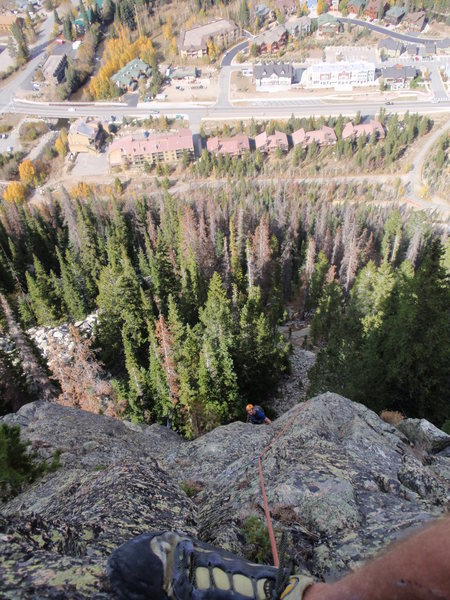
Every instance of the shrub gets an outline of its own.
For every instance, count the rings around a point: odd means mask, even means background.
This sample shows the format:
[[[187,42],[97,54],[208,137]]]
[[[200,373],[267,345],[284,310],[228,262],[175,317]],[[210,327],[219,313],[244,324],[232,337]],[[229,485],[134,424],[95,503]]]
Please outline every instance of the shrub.
[[[396,426],[403,421],[404,417],[404,415],[398,411],[383,410],[380,415],[381,419],[390,424],[394,426]]]
[[[25,485],[31,483],[40,476],[49,471],[53,471],[60,466],[59,457],[61,452],[55,451],[52,462],[48,464],[44,461],[37,462],[37,457],[36,453],[30,453],[27,449],[28,444],[20,440],[20,426],[8,426],[5,422],[0,427],[0,498],[5,501],[9,498],[20,493]]]
[[[186,495],[190,498],[194,497],[203,489],[203,485],[199,482],[191,479],[184,481],[181,486]]]
[[[247,558],[253,562],[262,563],[267,563],[271,561],[271,548],[269,535],[266,525],[256,516],[250,516],[244,520],[240,532],[244,539],[246,545],[244,551]]]

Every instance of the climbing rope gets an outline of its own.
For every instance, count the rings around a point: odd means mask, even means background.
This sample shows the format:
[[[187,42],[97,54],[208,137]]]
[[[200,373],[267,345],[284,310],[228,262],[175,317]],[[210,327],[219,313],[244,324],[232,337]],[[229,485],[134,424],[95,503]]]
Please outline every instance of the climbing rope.
[[[287,423],[282,429],[269,443],[258,456],[258,467],[265,514],[273,558],[273,563],[275,567],[280,567],[280,562],[279,557],[269,509],[263,475],[261,459],[274,445],[282,436],[292,424],[295,419],[304,407],[306,403],[301,403]]]

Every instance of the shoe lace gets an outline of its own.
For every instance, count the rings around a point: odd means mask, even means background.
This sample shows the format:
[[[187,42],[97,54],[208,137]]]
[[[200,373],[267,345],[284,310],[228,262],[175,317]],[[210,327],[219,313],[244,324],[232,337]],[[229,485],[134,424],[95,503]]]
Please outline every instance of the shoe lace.
[[[286,532],[283,531],[280,546],[280,550],[279,554],[280,558],[280,562],[276,579],[274,584],[272,580],[266,579],[264,586],[264,592],[267,600],[279,600],[281,594],[287,586],[290,577],[293,571],[293,561],[287,558],[287,537]]]

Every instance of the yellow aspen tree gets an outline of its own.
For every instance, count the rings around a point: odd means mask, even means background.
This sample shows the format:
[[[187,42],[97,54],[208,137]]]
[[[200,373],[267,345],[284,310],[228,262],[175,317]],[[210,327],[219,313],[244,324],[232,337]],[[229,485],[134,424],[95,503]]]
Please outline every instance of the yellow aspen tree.
[[[21,181],[24,185],[33,186],[36,184],[37,176],[36,170],[32,161],[27,159],[23,161],[19,164],[19,174]]]
[[[20,203],[24,202],[27,197],[28,193],[27,188],[20,182],[13,181],[9,183],[3,195],[4,200],[8,202],[15,202]]]

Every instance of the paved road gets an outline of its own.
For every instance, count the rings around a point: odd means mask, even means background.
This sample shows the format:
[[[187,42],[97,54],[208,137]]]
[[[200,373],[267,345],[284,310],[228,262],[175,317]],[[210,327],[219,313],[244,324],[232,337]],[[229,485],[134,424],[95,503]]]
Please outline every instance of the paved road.
[[[231,73],[232,69],[231,65],[232,61],[239,52],[248,48],[248,39],[238,44],[229,50],[224,56],[221,62],[218,86],[219,90],[216,106],[225,107],[231,106],[229,96]]]
[[[246,105],[222,107],[217,105],[204,106],[186,103],[173,105],[152,103],[152,109],[157,109],[161,114],[170,115],[178,113],[183,113],[187,115],[190,121],[198,122],[202,119],[212,120],[262,118],[288,118],[293,114],[300,117],[305,116],[323,116],[336,115],[352,116],[359,111],[364,115],[374,116],[378,113],[381,107],[385,107],[384,101],[351,102],[323,103],[309,103],[305,104],[303,100],[294,100],[275,102],[268,100],[266,104],[250,102]],[[99,118],[108,118],[112,113],[119,117],[128,116],[143,117],[148,115],[149,107],[142,107],[131,108],[123,104],[107,103],[57,103],[51,104],[31,103],[15,100],[7,107],[17,113],[35,115],[43,117],[53,117],[74,118],[82,116],[91,116]],[[437,104],[432,104],[428,101],[420,101],[413,104],[407,101],[399,101],[388,107],[388,112],[401,114],[412,110],[421,114],[444,113],[450,112],[450,100]],[[6,106],[0,102],[0,108],[4,110]]]
[[[439,40],[434,39],[417,37],[412,34],[403,34],[377,24],[367,22],[362,20],[350,18],[339,17],[338,20],[344,23],[350,23],[356,25],[362,26],[372,30],[406,42],[420,44],[425,44],[425,42],[434,42]]]

